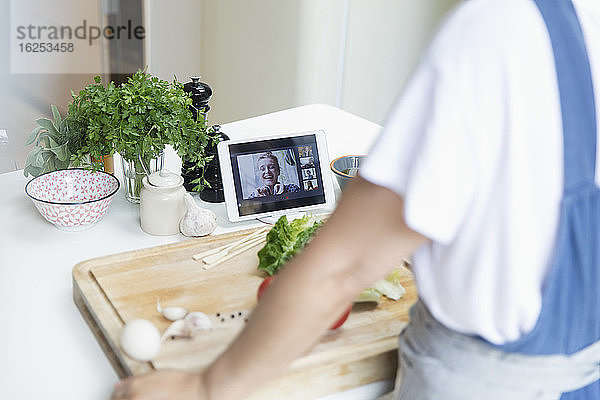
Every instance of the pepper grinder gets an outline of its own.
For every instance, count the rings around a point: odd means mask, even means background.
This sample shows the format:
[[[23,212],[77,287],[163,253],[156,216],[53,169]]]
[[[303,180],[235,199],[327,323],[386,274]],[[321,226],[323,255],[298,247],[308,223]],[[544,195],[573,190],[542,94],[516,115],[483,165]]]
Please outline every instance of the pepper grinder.
[[[193,114],[194,119],[198,121],[200,115],[206,121],[208,111],[211,109],[208,103],[212,95],[212,90],[209,85],[200,81],[200,77],[191,77],[191,82],[184,84],[184,91],[189,93],[192,99],[192,105],[190,108]]]
[[[212,90],[209,85],[200,81],[200,77],[191,77],[191,82],[185,83],[184,86],[184,91],[189,94],[192,100],[192,105],[189,107],[193,114],[193,118],[197,121],[203,121],[205,125],[207,121],[207,114],[210,109],[208,103],[212,95]],[[204,172],[200,169],[196,169],[194,164],[182,159],[181,175],[184,179],[184,186],[187,191],[193,191],[193,189],[196,185],[191,182],[201,177]]]
[[[206,165],[205,168],[204,176],[210,186],[203,189],[200,193],[200,198],[205,201],[213,203],[223,202],[224,198],[223,185],[217,150],[217,143],[224,140],[229,140],[229,137],[224,133],[220,131],[220,125],[213,125],[212,128],[213,133],[210,135],[217,140],[210,140],[209,144],[206,149],[207,156],[214,156]]]

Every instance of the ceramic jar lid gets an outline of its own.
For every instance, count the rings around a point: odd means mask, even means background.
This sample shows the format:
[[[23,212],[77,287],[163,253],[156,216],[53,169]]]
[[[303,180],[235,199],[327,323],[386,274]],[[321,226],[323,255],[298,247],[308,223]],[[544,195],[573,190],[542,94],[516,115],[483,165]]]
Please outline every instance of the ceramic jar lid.
[[[165,169],[152,173],[148,178],[148,182],[153,186],[164,188],[172,188],[180,186],[183,184],[183,178],[179,175],[175,173],[169,171]]]

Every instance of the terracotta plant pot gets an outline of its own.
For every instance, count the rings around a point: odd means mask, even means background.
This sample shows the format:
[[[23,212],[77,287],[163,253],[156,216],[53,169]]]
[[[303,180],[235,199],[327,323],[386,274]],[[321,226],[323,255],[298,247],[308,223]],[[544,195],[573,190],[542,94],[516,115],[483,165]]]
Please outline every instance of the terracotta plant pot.
[[[92,157],[92,162],[97,163],[102,163],[103,165],[103,171],[114,175],[114,159],[112,155],[107,155],[102,157],[102,160],[97,159]]]

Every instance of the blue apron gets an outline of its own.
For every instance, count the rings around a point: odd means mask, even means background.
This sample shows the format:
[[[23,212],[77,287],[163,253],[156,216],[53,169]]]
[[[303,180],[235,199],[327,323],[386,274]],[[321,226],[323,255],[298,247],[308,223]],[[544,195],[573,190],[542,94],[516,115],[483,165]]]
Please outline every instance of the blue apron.
[[[561,104],[564,144],[564,186],[561,204],[559,225],[551,268],[543,288],[541,313],[533,330],[517,341],[498,346],[505,351],[535,355],[562,354],[572,354],[595,342],[600,341],[600,190],[595,183],[596,147],[596,118],[594,92],[588,56],[581,27],[571,0],[534,0],[547,26],[554,54]],[[600,380],[581,389],[563,394],[562,399],[600,399]]]

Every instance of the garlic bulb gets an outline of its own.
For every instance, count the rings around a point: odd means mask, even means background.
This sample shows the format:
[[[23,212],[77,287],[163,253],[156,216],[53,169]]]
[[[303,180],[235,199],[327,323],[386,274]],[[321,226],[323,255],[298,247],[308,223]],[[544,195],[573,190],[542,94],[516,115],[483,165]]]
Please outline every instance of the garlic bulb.
[[[195,202],[193,198],[189,193],[185,193],[184,197],[187,209],[186,213],[180,222],[180,230],[183,235],[188,236],[203,236],[208,235],[216,229],[217,225],[217,219],[216,214],[209,210],[199,207]]]
[[[206,314],[199,312],[191,312],[183,319],[178,320],[172,323],[162,335],[161,341],[164,341],[170,338],[174,338],[178,337],[185,338],[191,338],[196,333],[203,330],[212,330],[212,324]]]

